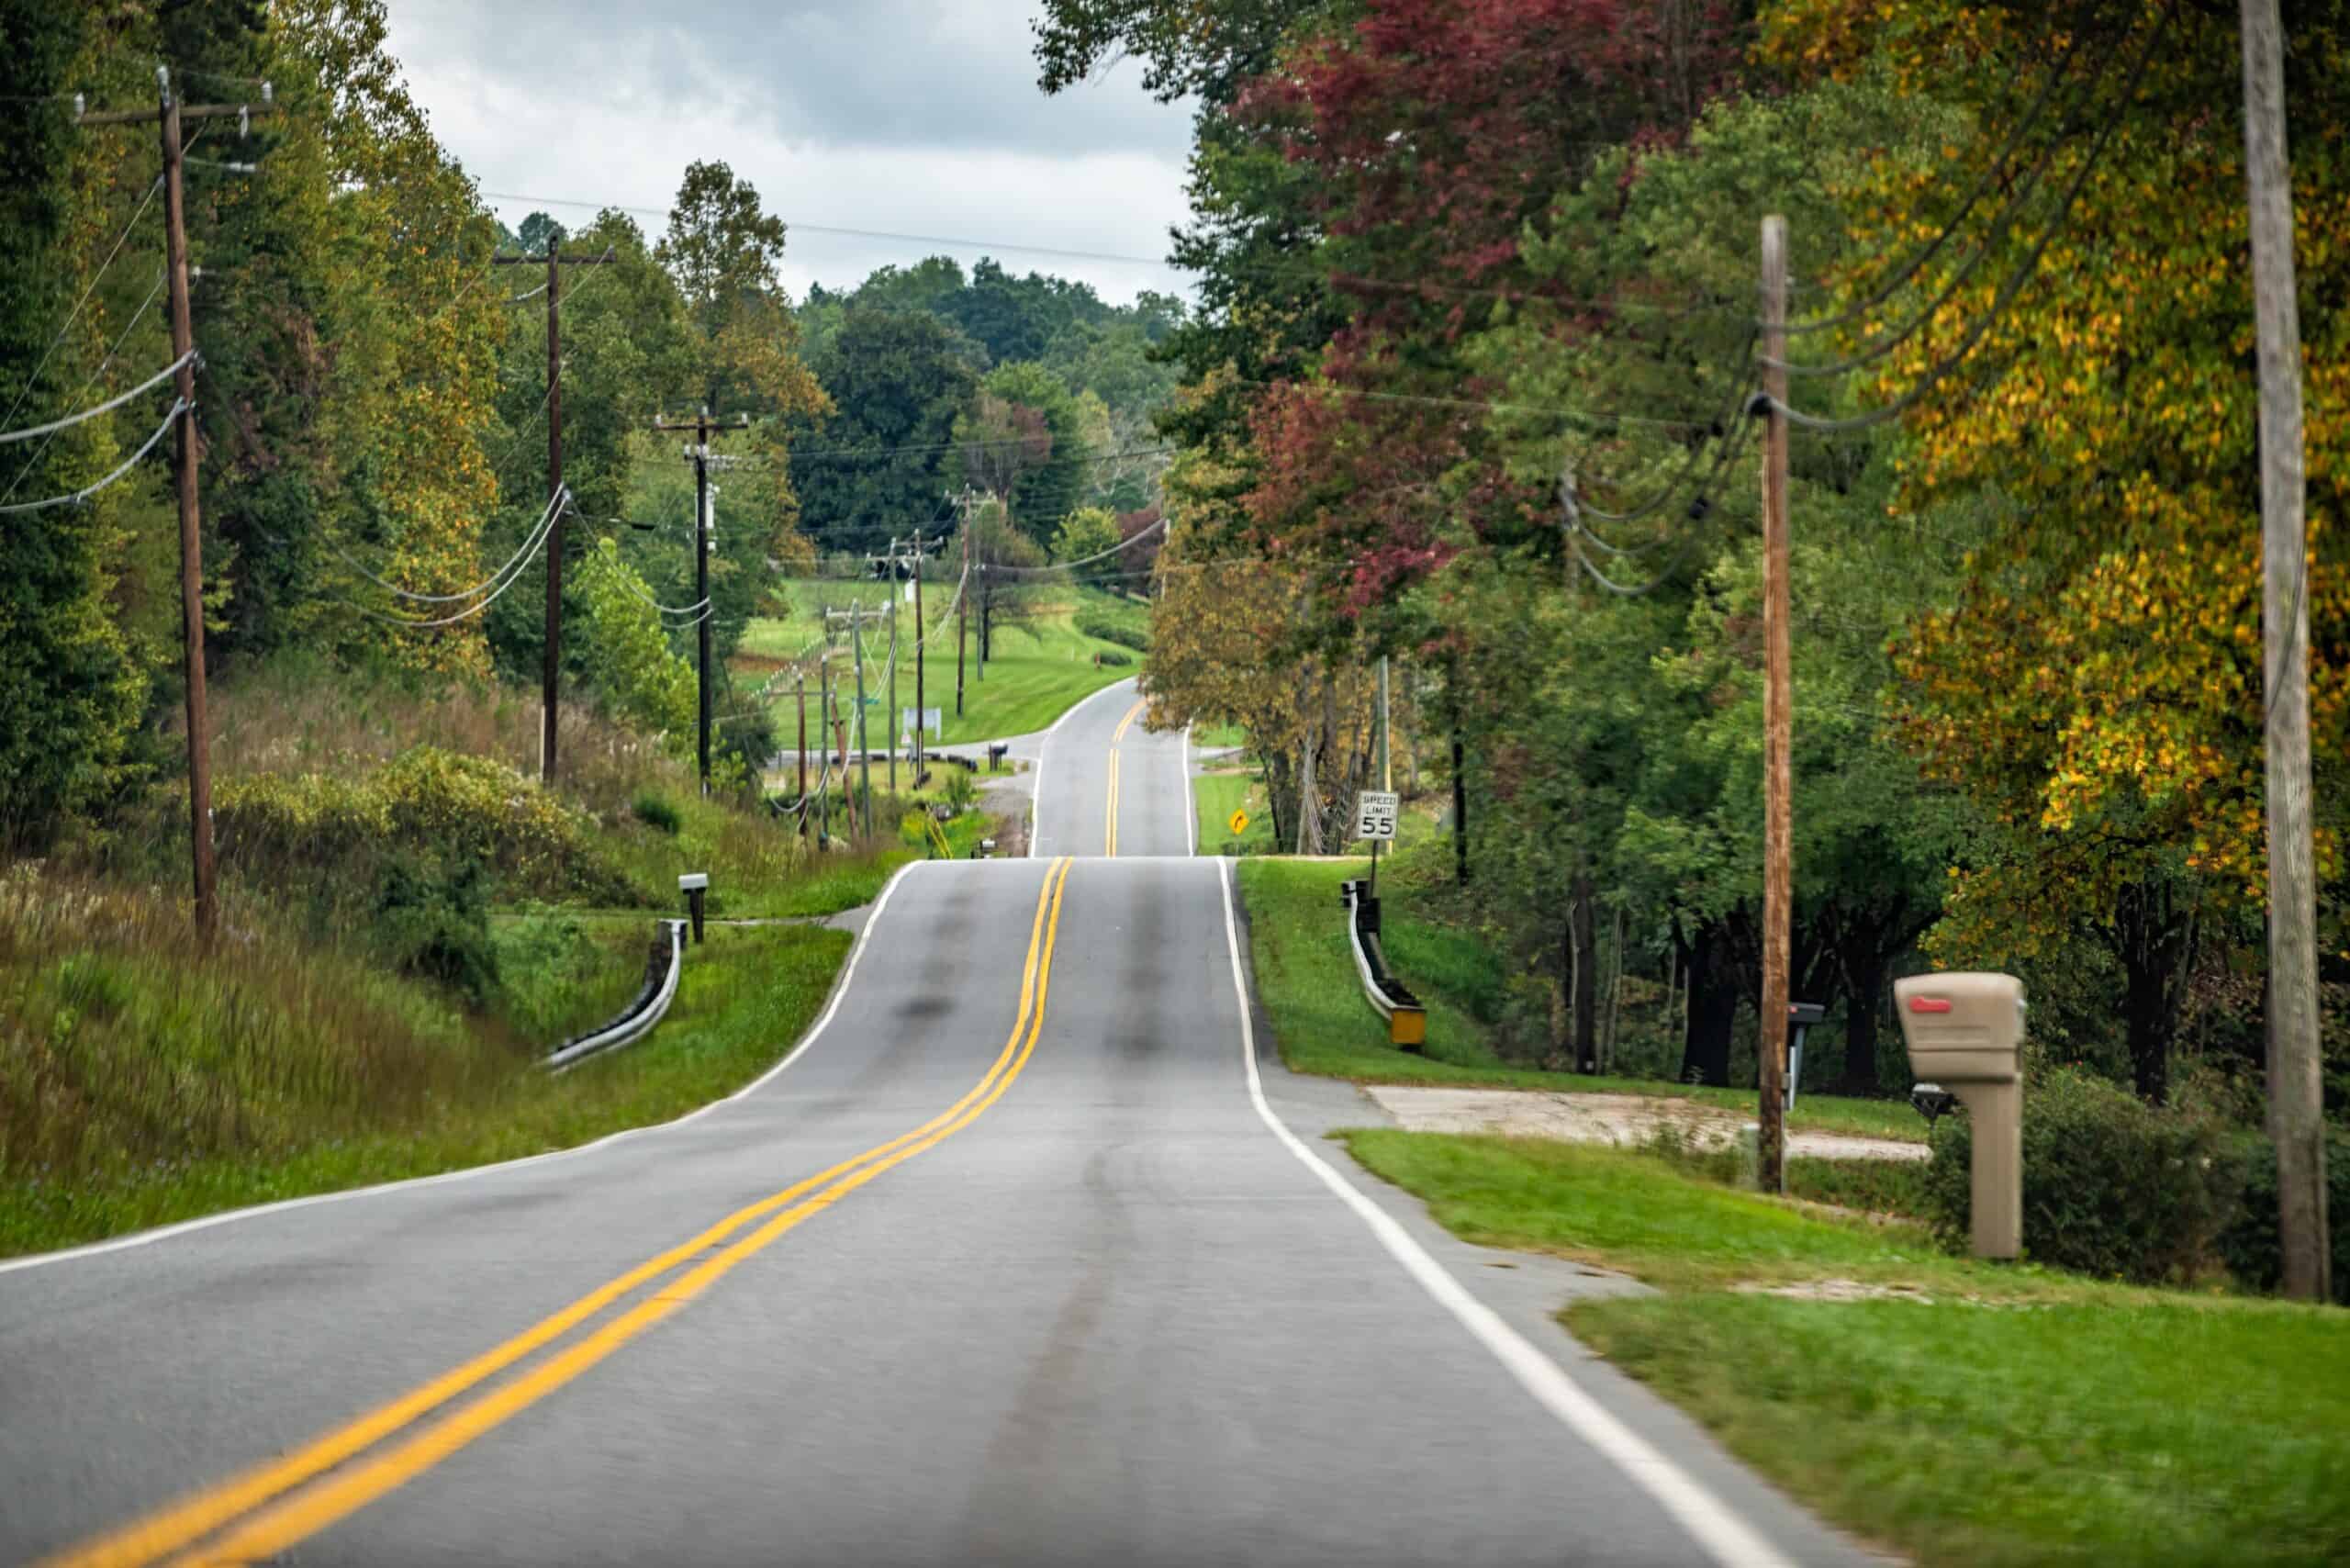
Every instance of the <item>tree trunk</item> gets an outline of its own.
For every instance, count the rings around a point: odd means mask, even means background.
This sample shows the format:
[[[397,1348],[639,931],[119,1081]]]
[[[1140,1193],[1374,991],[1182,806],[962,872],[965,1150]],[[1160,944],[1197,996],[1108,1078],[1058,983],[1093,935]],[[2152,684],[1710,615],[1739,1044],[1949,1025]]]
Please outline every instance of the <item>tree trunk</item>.
[[[1458,655],[1449,661],[1446,693],[1450,743],[1451,785],[1456,886],[1464,890],[1470,882],[1469,829],[1465,784],[1465,745]]]
[[[1596,1007],[1598,970],[1593,886],[1588,873],[1579,871],[1573,879],[1571,896],[1569,928],[1571,947],[1572,1004],[1573,1053],[1578,1071],[1589,1074],[1597,1072]]]
[[[2196,924],[2192,909],[2181,909],[2177,888],[2167,880],[2149,880],[2127,889],[2116,903],[2112,942],[2125,972],[2127,989],[2123,1005],[2127,1043],[2136,1093],[2149,1103],[2158,1105],[2167,1103],[2169,1054],[2176,1036],[2194,953]]]
[[[1304,734],[1297,805],[1298,831],[1296,852],[1301,855],[1321,855],[1320,809],[1316,795],[1315,771],[1316,731],[1309,726]]]
[[[1618,1054],[1622,985],[1625,970],[1625,908],[1619,903],[1615,910],[1610,957],[1607,1014],[1602,1041],[1600,1065],[1602,1072],[1613,1071]]]
[[[1282,806],[1287,791],[1288,782],[1284,769],[1279,768],[1271,753],[1268,750],[1259,754],[1259,769],[1266,785],[1267,805],[1273,844],[1277,846],[1290,841],[1284,823]]]
[[[1841,1089],[1847,1094],[1874,1095],[1880,1089],[1877,1058],[1879,1006],[1885,984],[1886,961],[1877,956],[1873,943],[1865,950],[1848,953],[1844,958],[1847,981],[1845,1061]]]
[[[1739,973],[1718,925],[1700,926],[1689,952],[1684,1061],[1680,1078],[1684,1081],[1729,1088],[1731,1035],[1742,990]]]

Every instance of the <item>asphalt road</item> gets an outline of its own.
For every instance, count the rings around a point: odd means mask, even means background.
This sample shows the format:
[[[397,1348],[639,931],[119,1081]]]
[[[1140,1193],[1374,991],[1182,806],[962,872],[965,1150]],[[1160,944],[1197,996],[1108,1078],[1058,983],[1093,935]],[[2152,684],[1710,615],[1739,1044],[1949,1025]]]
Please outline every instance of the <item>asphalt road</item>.
[[[0,1270],[0,1561],[441,1563],[1648,1563],[1864,1561],[1728,1461],[1686,1421],[1582,1352],[1548,1316],[1569,1293],[1628,1288],[1583,1270],[1463,1247],[1316,1135],[1378,1114],[1346,1086],[1289,1078],[1269,1057],[1238,988],[1245,935],[1218,862],[1181,858],[1191,834],[1182,738],[1147,734],[1120,688],[1077,708],[1044,742],[1037,860],[919,864],[884,895],[825,1021],[777,1072],[701,1114],[560,1156],[269,1210]]]

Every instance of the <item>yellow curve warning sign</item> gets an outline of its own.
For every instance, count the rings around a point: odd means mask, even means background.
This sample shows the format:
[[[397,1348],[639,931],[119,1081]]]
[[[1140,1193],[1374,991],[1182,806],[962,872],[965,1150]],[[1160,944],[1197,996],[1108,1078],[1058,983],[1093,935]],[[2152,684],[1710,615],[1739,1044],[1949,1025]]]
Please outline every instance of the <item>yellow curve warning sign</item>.
[[[1231,832],[1237,836],[1244,833],[1250,820],[1244,809],[1237,809],[1228,820],[1228,825]]]

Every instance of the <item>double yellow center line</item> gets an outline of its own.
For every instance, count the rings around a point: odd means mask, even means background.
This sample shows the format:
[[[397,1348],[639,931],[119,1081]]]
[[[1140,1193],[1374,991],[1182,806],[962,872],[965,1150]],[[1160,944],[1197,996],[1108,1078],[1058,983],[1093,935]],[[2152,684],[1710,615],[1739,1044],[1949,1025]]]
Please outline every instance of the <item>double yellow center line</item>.
[[[176,1561],[189,1564],[247,1563],[282,1552],[388,1493],[581,1374],[679,1309],[789,1230],[883,1172],[946,1139],[987,1110],[1022,1072],[1040,1036],[1065,886],[1072,862],[1065,857],[1049,866],[1036,905],[1013,1033],[985,1075],[955,1103],[924,1124],[732,1214],[695,1237],[627,1271],[489,1351],[289,1453],[48,1561],[45,1568],[130,1568],[195,1547]],[[691,1264],[625,1311],[468,1405],[425,1425],[418,1424],[441,1406],[556,1340],[640,1286]],[[727,1238],[762,1220],[740,1240]]]
[[[1109,750],[1105,845],[1105,857],[1113,857],[1117,855],[1122,752],[1118,747],[1136,718],[1143,713],[1147,706],[1147,700],[1138,700],[1125,714],[1114,731]]]

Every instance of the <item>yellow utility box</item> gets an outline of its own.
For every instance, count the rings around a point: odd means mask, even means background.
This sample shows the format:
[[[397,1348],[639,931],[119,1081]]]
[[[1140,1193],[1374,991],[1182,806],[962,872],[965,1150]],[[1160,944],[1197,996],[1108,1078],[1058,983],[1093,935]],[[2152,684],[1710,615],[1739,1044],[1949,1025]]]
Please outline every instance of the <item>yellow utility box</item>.
[[[1404,1047],[1416,1047],[1424,1045],[1426,1037],[1426,1014],[1422,1007],[1396,1006],[1389,1016],[1391,1044]]]

